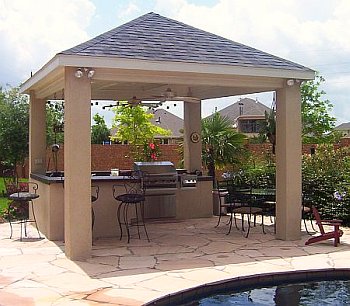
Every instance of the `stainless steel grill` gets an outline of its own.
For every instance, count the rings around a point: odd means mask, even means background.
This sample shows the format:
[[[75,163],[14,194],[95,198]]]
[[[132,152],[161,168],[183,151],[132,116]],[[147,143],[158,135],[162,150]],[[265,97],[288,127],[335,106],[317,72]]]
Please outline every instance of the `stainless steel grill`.
[[[143,176],[143,186],[145,190],[146,195],[153,195],[175,194],[177,186],[177,182],[178,178],[176,170],[172,162],[165,161],[161,162],[134,162],[134,171],[141,171]]]
[[[176,217],[176,196],[178,178],[176,170],[173,163],[165,161],[163,162],[134,162],[134,171],[141,171],[144,190],[146,198],[144,211],[144,215],[147,219],[170,218]]]

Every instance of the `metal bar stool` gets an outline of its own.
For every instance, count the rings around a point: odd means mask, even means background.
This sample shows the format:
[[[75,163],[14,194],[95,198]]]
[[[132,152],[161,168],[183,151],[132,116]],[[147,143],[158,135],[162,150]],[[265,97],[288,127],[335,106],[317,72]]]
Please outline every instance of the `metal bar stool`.
[[[140,229],[141,226],[143,228],[148,241],[149,242],[149,237],[147,232],[146,225],[144,219],[144,203],[145,199],[144,190],[142,187],[142,176],[137,173],[132,173],[129,179],[122,184],[117,184],[113,185],[113,195],[116,200],[120,202],[117,209],[117,220],[119,225],[120,231],[120,240],[122,239],[123,233],[123,224],[126,230],[127,236],[127,242],[130,243],[130,227],[137,227],[138,236],[141,240]],[[123,186],[126,192],[122,194],[118,194],[118,187],[120,187]],[[131,211],[128,210],[134,209],[135,215],[134,221],[130,216]]]
[[[38,188],[38,184],[33,182],[27,182],[23,183],[18,183],[16,191],[8,195],[9,200],[11,200],[8,206],[8,218],[11,230],[10,239],[12,238],[13,232],[12,223],[20,223],[21,229],[20,242],[23,238],[23,229],[25,237],[27,237],[27,223],[34,223],[40,239],[41,237],[37,224],[33,202],[33,200],[39,198],[39,196],[37,193]],[[29,202],[31,206],[32,215],[33,219],[30,219],[29,214]]]
[[[99,186],[94,185],[92,186],[91,187],[91,205],[92,223],[92,230],[93,230],[95,222],[94,204],[98,199],[99,195]]]

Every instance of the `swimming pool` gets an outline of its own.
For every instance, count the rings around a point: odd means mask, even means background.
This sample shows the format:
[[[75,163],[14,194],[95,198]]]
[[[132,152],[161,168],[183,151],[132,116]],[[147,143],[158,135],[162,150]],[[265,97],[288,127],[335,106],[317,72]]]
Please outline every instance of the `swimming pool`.
[[[148,306],[154,305],[161,306],[174,306],[179,305],[194,306],[199,305],[203,306],[216,305],[257,305],[261,306],[266,305],[290,306],[299,305],[311,306],[328,305],[336,306],[345,305],[350,305],[350,268],[344,268],[340,269],[324,269],[314,270],[294,271],[275,273],[268,273],[234,278],[206,284],[188,289],[161,297],[143,305]],[[309,297],[309,303],[305,302],[304,296]],[[229,300],[234,294],[237,300]],[[316,302],[316,297],[321,297],[321,301]]]
[[[228,305],[253,306],[272,305],[283,306],[287,305],[292,306],[296,305],[311,306],[330,305],[334,306],[339,305],[350,305],[350,280],[326,280],[328,281],[308,282],[274,286],[248,290],[236,293],[219,294],[204,298],[198,301],[190,303],[189,305],[211,306],[212,305]]]

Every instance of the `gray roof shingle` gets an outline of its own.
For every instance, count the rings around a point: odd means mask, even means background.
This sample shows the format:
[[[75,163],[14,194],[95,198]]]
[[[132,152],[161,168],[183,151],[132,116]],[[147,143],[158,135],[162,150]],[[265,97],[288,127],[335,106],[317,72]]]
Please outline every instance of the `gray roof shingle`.
[[[162,16],[155,13],[151,12],[96,37],[90,40],[58,54],[71,55],[113,57],[133,59],[186,62],[210,64],[221,64],[248,67],[271,68],[275,68],[302,71],[311,71],[310,69],[303,66],[244,45],[171,19]]]

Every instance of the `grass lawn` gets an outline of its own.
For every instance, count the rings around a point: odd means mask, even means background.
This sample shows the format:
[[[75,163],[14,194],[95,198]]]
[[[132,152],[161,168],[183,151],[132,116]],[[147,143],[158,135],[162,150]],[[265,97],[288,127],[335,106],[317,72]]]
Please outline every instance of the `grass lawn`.
[[[2,216],[2,211],[3,213],[4,209],[8,209],[7,208],[8,199],[3,197],[2,198],[3,192],[4,191],[5,193],[5,188],[4,181],[2,177],[0,177],[0,220]]]

